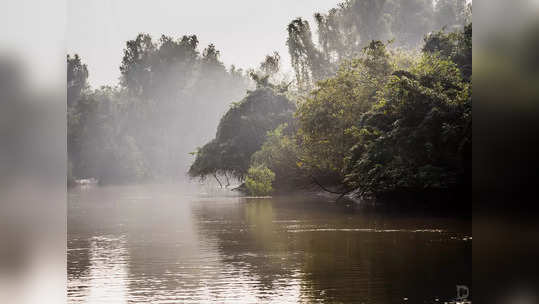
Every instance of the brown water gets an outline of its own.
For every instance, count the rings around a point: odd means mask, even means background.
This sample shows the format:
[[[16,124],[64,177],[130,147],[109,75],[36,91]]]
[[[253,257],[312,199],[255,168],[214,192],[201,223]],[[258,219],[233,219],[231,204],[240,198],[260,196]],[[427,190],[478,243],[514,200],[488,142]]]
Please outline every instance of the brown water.
[[[105,187],[75,188],[68,193],[68,298],[70,303],[438,303],[456,297],[456,285],[471,285],[471,221],[458,219],[365,213],[359,210],[318,199],[295,197],[264,199],[234,197],[228,192],[212,195],[197,195],[197,191],[175,186],[117,186]]]

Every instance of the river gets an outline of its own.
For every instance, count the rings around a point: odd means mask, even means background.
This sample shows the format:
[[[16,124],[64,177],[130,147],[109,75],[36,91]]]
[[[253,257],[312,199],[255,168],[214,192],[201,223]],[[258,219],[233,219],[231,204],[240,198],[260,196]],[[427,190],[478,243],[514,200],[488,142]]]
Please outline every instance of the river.
[[[68,256],[68,303],[357,303],[441,303],[455,297],[457,284],[471,288],[471,220],[443,217],[364,212],[357,208],[333,203],[327,199],[302,197],[246,198],[227,191],[217,191],[210,195],[206,189],[175,185],[136,185],[138,186],[76,187],[68,191]]]

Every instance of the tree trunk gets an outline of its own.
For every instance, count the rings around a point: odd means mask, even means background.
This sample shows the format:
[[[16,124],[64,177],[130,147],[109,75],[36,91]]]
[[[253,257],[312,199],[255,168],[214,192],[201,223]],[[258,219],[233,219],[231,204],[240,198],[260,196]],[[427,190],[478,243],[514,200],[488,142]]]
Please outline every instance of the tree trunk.
[[[215,173],[213,173],[213,175],[217,182],[219,183],[221,189],[222,187],[223,189],[223,185],[222,184]]]

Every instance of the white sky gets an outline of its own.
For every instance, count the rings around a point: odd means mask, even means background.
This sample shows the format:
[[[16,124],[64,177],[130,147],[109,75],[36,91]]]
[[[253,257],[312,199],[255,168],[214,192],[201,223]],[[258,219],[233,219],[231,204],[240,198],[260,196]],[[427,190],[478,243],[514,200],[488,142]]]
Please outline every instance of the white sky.
[[[2,10],[0,14],[0,60],[7,60],[18,64],[26,81],[38,87],[65,87],[65,38],[66,16],[66,5],[65,1],[16,0],[2,2]]]
[[[286,45],[286,26],[295,17],[307,18],[314,28],[313,16],[314,12],[325,12],[341,1],[335,0],[180,0],[69,0],[67,7],[67,53],[78,53],[88,66],[90,74],[90,84],[95,87],[107,84],[113,85],[118,83],[119,71],[125,42],[136,37],[139,32],[150,33],[156,40],[162,34],[179,37],[185,34],[196,34],[200,42],[199,47],[200,51],[210,43],[214,43],[221,52],[221,59],[227,67],[232,64],[242,68],[254,67],[260,63],[266,55],[278,50],[282,58],[284,67],[288,67],[290,61]]]

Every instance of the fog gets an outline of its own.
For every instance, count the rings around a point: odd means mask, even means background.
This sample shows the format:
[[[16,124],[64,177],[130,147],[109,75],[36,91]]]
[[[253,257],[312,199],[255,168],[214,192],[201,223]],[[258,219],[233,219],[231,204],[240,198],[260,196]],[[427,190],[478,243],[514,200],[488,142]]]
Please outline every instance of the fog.
[[[213,5],[203,8],[198,4],[160,3],[154,6],[145,6],[138,2],[90,3],[69,2],[68,11],[68,72],[67,76],[68,152],[68,180],[96,178],[101,184],[142,182],[160,180],[183,180],[194,158],[191,154],[214,137],[219,121],[231,105],[245,98],[248,89],[254,89],[254,83],[249,75],[250,71],[263,73],[260,65],[267,54],[278,53],[278,77],[272,76],[272,82],[286,81],[293,84],[287,94],[307,94],[316,81],[333,75],[342,61],[359,55],[370,40],[394,40],[394,47],[418,50],[426,33],[443,28],[452,30],[460,28],[471,18],[471,10],[464,1],[419,1],[407,3],[395,1],[374,2],[348,1],[337,5],[332,1],[312,3],[296,2],[289,4],[275,2],[265,5],[255,5],[251,2],[236,2],[232,5]]]
[[[192,158],[189,154],[211,137],[221,116],[230,104],[241,99],[249,85],[249,81],[244,71],[232,67],[227,70],[219,58],[220,52],[212,45],[200,48],[197,36],[184,36],[178,39],[163,36],[158,39],[142,34],[126,43],[121,68],[122,77],[118,87],[105,87],[95,90],[87,85],[88,68],[76,56],[68,58],[68,139],[69,173],[73,178],[97,178],[100,182],[113,183],[171,179],[182,180]]]
[[[248,67],[256,68],[265,55],[277,50],[283,59],[283,69],[293,72],[286,44],[286,27],[293,18],[302,17],[310,21],[316,43],[318,39],[312,16],[315,11],[325,12],[339,1],[272,1],[262,4],[252,1],[216,1],[210,2],[160,1],[149,6],[133,1],[46,1],[23,0],[5,4],[0,35],[0,99],[2,128],[0,158],[1,177],[0,230],[0,303],[60,303],[65,300],[66,170],[73,179],[110,175],[122,182],[147,171],[132,168],[152,169],[152,176],[181,179],[193,158],[187,154],[214,137],[219,118],[232,102],[241,100],[252,84],[244,72]],[[537,1],[476,1],[476,41],[482,43],[477,57],[485,67],[497,67],[476,73],[473,81],[483,81],[474,97],[485,107],[474,128],[474,137],[491,139],[488,143],[477,141],[474,148],[474,177],[489,196],[482,199],[489,210],[495,203],[505,208],[517,205],[527,213],[530,201],[526,189],[534,189],[537,100],[536,46],[532,38],[537,36]],[[535,218],[526,223],[519,217],[517,223],[493,231],[491,218],[485,218],[483,229],[474,230],[474,274],[483,271],[484,286],[474,285],[487,293],[495,290],[511,304],[519,294],[535,296],[536,273],[531,273],[537,250]],[[168,90],[176,86],[169,83],[161,84],[169,88],[165,90],[149,81],[150,99],[134,86],[122,85],[120,80],[122,60],[127,41],[136,39],[140,32],[150,34],[156,46],[162,33],[177,41],[185,35],[196,35],[199,40],[192,69],[170,79],[173,68],[185,61],[172,57],[173,64],[161,63],[158,77],[176,81],[187,79],[173,94]],[[87,64],[88,78],[70,88],[73,99],[66,98],[66,53],[80,55],[81,65]],[[202,71],[204,50],[214,42],[222,64],[213,64],[215,74]],[[69,165],[66,149],[66,135],[77,150],[77,159],[87,160]],[[492,274],[493,265],[484,261],[506,262],[497,276]],[[231,74],[230,64],[242,67],[243,73]],[[514,236],[528,230],[527,244]],[[163,106],[170,100],[183,101],[170,109]],[[502,249],[502,253],[489,259],[487,255]],[[72,111],[66,110],[66,99],[71,100]],[[157,108],[147,106],[157,102],[164,105]],[[208,82],[222,82],[219,89]],[[156,112],[139,111],[144,106]],[[521,249],[516,257],[513,248]],[[525,277],[521,269],[529,269]],[[518,268],[512,263],[521,260]],[[101,84],[111,88],[100,89]]]
[[[161,0],[148,5],[147,1],[133,0],[109,1],[105,0],[91,1],[76,0],[67,2],[67,53],[79,53],[92,71],[88,82],[96,87],[117,83],[120,74],[118,68],[125,41],[132,39],[140,32],[148,33],[157,38],[162,34],[174,37],[196,34],[203,47],[213,42],[222,53],[221,60],[228,66],[233,64],[244,69],[256,66],[265,55],[277,51],[282,55],[285,67],[289,66],[290,61],[285,44],[286,38],[286,24],[295,17],[304,16],[313,21],[312,15],[316,11],[325,11],[337,5],[338,0],[297,0],[293,1],[279,0],[262,3],[257,1],[242,0],[226,1],[185,1]]]

